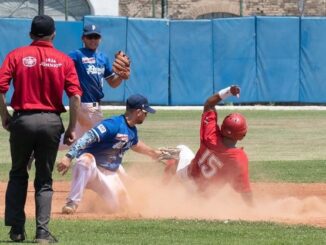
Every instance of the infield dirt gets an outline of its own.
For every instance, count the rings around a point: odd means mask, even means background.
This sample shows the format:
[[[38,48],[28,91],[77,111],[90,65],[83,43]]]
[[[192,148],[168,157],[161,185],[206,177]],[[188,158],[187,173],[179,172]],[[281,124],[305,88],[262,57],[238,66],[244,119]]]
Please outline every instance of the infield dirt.
[[[296,224],[304,224],[323,227],[326,227],[326,183],[304,184],[282,183],[252,183],[252,187],[254,195],[255,206],[251,208],[244,205],[239,194],[235,193],[227,186],[219,190],[213,196],[209,198],[192,194],[184,186],[177,182],[173,181],[168,184],[163,184],[160,178],[149,177],[134,180],[128,188],[133,201],[133,206],[128,212],[124,212],[113,214],[106,210],[105,206],[99,196],[89,190],[86,190],[83,200],[79,207],[77,212],[73,215],[61,215],[61,209],[65,202],[70,186],[70,182],[63,182],[56,181],[54,184],[54,192],[52,208],[52,218],[83,219],[160,219],[168,218],[187,219],[198,219],[221,220],[225,222],[232,220],[267,221]],[[33,184],[30,181],[25,211],[28,217],[34,217],[35,208]],[[5,192],[7,183],[0,181],[0,216],[3,217],[5,206]]]

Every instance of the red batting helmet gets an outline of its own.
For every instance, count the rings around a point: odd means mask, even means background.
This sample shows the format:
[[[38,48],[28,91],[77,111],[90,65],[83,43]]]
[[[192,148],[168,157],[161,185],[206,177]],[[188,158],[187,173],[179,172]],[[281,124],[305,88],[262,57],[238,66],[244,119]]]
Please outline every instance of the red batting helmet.
[[[221,134],[226,137],[235,140],[242,140],[245,136],[247,132],[247,125],[245,117],[242,114],[238,113],[232,113],[225,117],[223,121],[221,128]]]

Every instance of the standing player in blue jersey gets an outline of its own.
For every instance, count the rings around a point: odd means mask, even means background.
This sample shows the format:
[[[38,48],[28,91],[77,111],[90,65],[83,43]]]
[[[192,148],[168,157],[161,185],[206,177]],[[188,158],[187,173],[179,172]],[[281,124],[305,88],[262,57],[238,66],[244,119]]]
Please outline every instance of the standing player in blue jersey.
[[[76,210],[82,198],[83,194],[85,188],[91,189],[100,195],[107,204],[112,212],[118,211],[128,206],[129,200],[128,193],[119,175],[126,175],[121,165],[124,153],[130,149],[156,159],[161,155],[161,151],[153,149],[138,139],[138,137],[136,125],[143,123],[148,113],[155,113],[155,110],[150,107],[146,98],[141,95],[137,94],[129,97],[126,103],[126,111],[124,115],[111,117],[102,121],[83,135],[71,148],[58,164],[57,169],[61,174],[65,174],[68,170],[72,160],[77,157],[76,163],[73,169],[73,177],[71,185],[71,189],[65,205],[61,211],[66,214],[73,214]]]
[[[73,59],[83,93],[81,100],[81,105],[78,114],[78,118],[76,128],[76,137],[79,138],[87,131],[103,119],[103,115],[99,103],[104,96],[103,89],[104,79],[113,88],[118,87],[122,81],[128,79],[130,75],[130,62],[128,56],[121,51],[118,52],[115,56],[115,60],[111,67],[111,64],[107,55],[97,50],[101,40],[101,32],[98,26],[94,25],[85,25],[83,31],[82,39],[84,47],[71,52],[69,56]],[[60,150],[67,148],[61,144]]]

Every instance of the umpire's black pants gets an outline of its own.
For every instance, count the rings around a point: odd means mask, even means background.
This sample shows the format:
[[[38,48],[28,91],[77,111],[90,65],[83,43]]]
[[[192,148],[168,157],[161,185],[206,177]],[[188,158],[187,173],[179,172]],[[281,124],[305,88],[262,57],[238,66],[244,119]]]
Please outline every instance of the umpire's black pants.
[[[48,225],[50,218],[53,191],[52,186],[52,173],[58,149],[61,134],[65,131],[59,114],[50,112],[28,111],[14,113],[12,122],[9,127],[10,133],[10,145],[12,161],[12,166],[9,175],[9,180],[6,193],[5,225],[10,226],[24,226],[26,218],[24,208],[26,201],[28,182],[27,164],[31,154],[34,151],[36,173],[34,182],[36,211],[36,223],[37,229],[43,229],[48,231]]]

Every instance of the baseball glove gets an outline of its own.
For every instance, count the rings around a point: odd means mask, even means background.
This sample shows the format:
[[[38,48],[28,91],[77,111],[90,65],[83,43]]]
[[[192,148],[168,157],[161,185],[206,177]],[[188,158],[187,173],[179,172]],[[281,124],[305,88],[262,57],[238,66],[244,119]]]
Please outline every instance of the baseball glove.
[[[120,78],[124,80],[129,79],[130,73],[130,60],[128,56],[121,51],[118,51],[115,55],[115,61],[114,61],[112,69],[114,73],[118,75]]]
[[[158,158],[159,161],[165,160],[169,160],[172,159],[179,160],[180,151],[182,151],[178,148],[168,147],[162,147],[158,149],[162,152]]]

